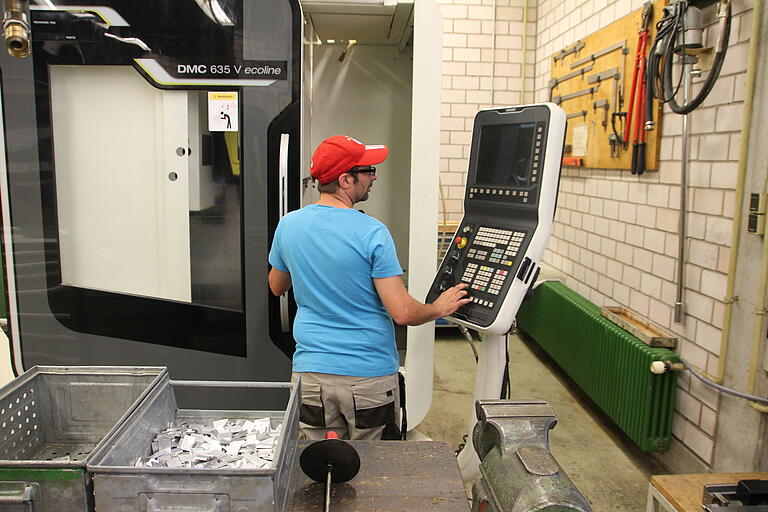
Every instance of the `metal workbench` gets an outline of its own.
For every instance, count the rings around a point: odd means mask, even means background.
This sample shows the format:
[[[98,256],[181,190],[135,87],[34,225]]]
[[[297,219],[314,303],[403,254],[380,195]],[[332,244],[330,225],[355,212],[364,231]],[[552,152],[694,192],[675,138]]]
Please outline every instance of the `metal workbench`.
[[[331,512],[356,512],[429,510],[433,512],[467,512],[470,507],[455,458],[449,445],[443,442],[421,441],[393,441],[389,442],[354,441],[350,442],[360,455],[361,465],[358,475],[347,483],[334,484],[331,495]],[[317,512],[323,508],[324,484],[315,482],[304,475],[299,467],[298,456],[291,487],[293,505],[292,510],[298,512]],[[303,450],[310,442],[299,442],[299,451]]]

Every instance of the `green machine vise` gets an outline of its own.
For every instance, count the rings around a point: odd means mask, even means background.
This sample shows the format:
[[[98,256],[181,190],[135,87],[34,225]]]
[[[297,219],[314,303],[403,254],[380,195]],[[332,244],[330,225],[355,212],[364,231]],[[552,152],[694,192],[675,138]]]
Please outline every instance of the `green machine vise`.
[[[590,506],[552,455],[549,448],[548,434],[558,420],[549,402],[532,400],[478,400],[475,405],[478,421],[473,432],[473,443],[480,459],[481,478],[473,486],[473,512],[593,512]]]

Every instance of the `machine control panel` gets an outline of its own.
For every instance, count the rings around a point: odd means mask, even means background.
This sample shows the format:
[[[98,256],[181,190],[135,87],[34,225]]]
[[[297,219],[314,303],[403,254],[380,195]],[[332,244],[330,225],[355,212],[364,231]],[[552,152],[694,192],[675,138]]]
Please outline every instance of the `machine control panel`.
[[[519,279],[525,281],[529,278],[530,264],[519,264],[520,260],[526,261],[521,255],[527,245],[527,230],[523,228],[511,229],[503,227],[466,224],[462,226],[454,239],[448,254],[447,262],[437,283],[435,292],[440,293],[446,289],[459,283],[467,283],[472,305],[465,306],[456,313],[457,317],[472,321],[483,322],[491,318],[493,311],[501,306],[501,301],[506,294],[511,282],[520,274]]]
[[[551,229],[556,199],[565,129],[565,116],[560,108],[551,103],[480,111],[475,118],[465,200],[465,215],[446,254],[427,298],[430,302],[445,290],[459,283],[466,283],[471,302],[458,310],[450,319],[481,332],[499,334],[508,330],[526,291],[536,277],[538,265]]]

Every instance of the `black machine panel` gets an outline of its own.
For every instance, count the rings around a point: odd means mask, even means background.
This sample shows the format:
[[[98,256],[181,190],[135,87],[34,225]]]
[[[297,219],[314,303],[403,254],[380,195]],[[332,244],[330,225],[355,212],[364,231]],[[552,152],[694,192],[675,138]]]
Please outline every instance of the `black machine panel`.
[[[168,364],[174,378],[220,378],[244,380],[287,379],[293,345],[291,334],[272,327],[281,323],[276,300],[265,291],[268,247],[278,219],[272,201],[280,195],[277,176],[281,134],[290,134],[287,200],[290,209],[299,208],[299,174],[302,18],[298,0],[268,0],[257,2],[222,0],[212,3],[165,0],[148,4],[124,0],[87,0],[76,5],[56,0],[31,5],[32,53],[28,59],[0,56],[4,137],[8,150],[1,179],[6,181],[9,206],[2,223],[12,228],[3,245],[9,295],[14,294],[10,316],[15,368],[19,371],[36,364]],[[61,193],[57,186],[67,179],[57,167],[56,144],[66,139],[54,129],[53,68],[127,68],[152,88],[165,91],[193,91],[203,98],[207,91],[226,91],[238,94],[235,146],[223,133],[207,133],[207,118],[199,121],[203,135],[200,148],[178,146],[178,157],[198,158],[202,166],[213,167],[212,181],[231,206],[222,206],[221,197],[198,211],[188,211],[192,239],[196,236],[199,252],[215,259],[199,262],[193,250],[191,268],[200,281],[192,284],[192,299],[186,301],[67,283],[63,277],[64,259],[61,237]],[[81,139],[121,124],[121,118],[108,118],[108,107],[92,102],[93,133],[82,132]],[[210,281],[224,265],[232,270],[225,283]],[[207,234],[218,229],[223,238],[205,243]],[[176,168],[169,167],[163,174],[174,181]],[[126,153],[131,152],[131,139],[125,138]]]

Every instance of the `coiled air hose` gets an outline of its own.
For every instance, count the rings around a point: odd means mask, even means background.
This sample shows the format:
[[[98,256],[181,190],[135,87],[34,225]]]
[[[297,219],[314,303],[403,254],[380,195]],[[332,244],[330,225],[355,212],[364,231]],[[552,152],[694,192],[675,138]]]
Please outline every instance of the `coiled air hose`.
[[[701,11],[686,0],[678,0],[664,8],[664,17],[656,24],[657,32],[647,64],[648,83],[646,103],[646,118],[652,128],[653,110],[652,98],[656,98],[662,103],[668,103],[672,111],[678,114],[688,114],[701,105],[713,88],[722,67],[726,55],[731,26],[731,0],[719,0],[717,10],[719,31],[712,66],[698,94],[692,99],[681,104],[676,98],[684,77],[682,71],[677,84],[673,86],[673,63],[674,53],[685,55],[686,49],[701,48],[700,40],[702,28],[700,24]]]

